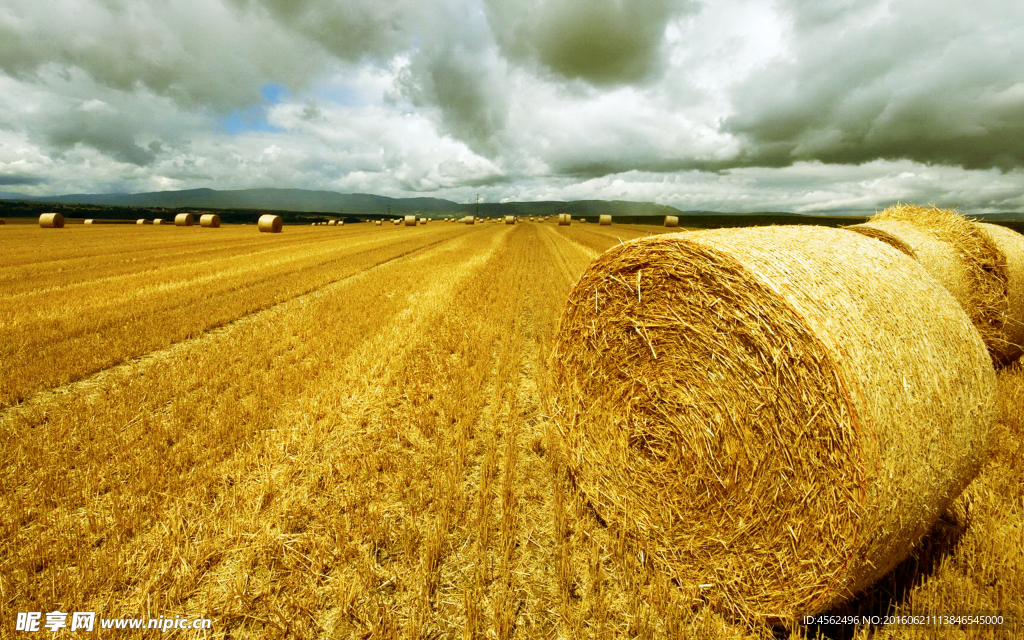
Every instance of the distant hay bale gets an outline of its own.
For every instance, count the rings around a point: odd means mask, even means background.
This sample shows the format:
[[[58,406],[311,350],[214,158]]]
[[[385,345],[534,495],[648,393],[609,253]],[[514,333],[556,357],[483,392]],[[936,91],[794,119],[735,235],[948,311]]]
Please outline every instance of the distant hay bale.
[[[328,221],[328,226],[335,226],[337,223],[337,221],[333,220]]]
[[[427,224],[428,220],[427,218],[423,217],[419,219],[419,223],[424,225]]]
[[[504,223],[507,225],[513,225],[517,222],[515,216],[508,215],[510,216],[504,216]]]
[[[175,216],[174,222],[175,226],[194,226],[194,217],[192,213],[180,213]]]
[[[380,220],[376,220],[374,224],[376,225],[374,226],[382,226],[382,221]]]
[[[664,223],[664,227],[679,227],[679,220],[678,216],[665,216]]]
[[[569,214],[565,213],[559,213],[558,216],[558,225],[563,226],[569,226],[571,223],[571,218]]]
[[[596,511],[687,591],[733,618],[785,622],[837,606],[878,579],[903,560],[981,468],[996,411],[996,376],[984,344],[961,307],[918,263],[889,246],[839,229],[799,225],[664,234],[625,242],[598,256],[576,284],[562,315],[551,360],[555,395],[552,410],[573,479]]]
[[[411,226],[417,226],[417,217],[414,215],[405,215],[404,218],[404,225],[408,227]]]
[[[146,223],[146,219],[142,218],[136,220],[136,225],[143,225]]]
[[[986,223],[977,223],[982,232],[996,245],[1006,258],[1007,286],[1008,303],[1003,327],[1004,343],[996,345],[995,356],[1000,364],[1009,364],[1024,355],[1024,236],[1004,226]]]
[[[887,243],[911,255],[952,294],[968,314],[994,358],[999,358],[1000,348],[1007,344],[1004,329],[1008,304],[1006,258],[995,243],[972,221],[952,211],[914,205],[898,205],[885,209],[865,223],[846,228]]]
[[[159,218],[155,218],[153,221],[153,225],[162,225],[163,223],[163,219]]]
[[[205,214],[200,217],[200,226],[206,228],[219,228],[221,225],[221,220],[219,215],[215,214]]]
[[[38,223],[41,228],[64,228],[65,222],[63,215],[59,213],[42,213],[38,219]]]
[[[462,220],[463,223],[469,225],[474,225],[476,221],[474,217],[472,216],[465,216]]]
[[[601,215],[599,218],[599,225],[607,226],[612,224],[612,215]]]
[[[95,219],[86,219],[83,224],[87,225],[91,225],[95,224]]]
[[[281,233],[283,228],[283,221],[280,215],[264,214],[258,220],[258,228],[260,232],[271,233]]]

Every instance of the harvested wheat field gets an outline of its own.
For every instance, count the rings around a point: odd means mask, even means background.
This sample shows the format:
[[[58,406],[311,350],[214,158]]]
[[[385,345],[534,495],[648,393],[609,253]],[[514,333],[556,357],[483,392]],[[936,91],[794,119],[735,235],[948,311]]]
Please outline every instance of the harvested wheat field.
[[[654,546],[603,515],[582,489],[555,419],[559,396],[549,364],[563,310],[576,283],[600,254],[656,230],[612,225],[430,225],[409,233],[361,223],[337,235],[295,224],[279,234],[256,233],[251,226],[223,225],[217,233],[175,233],[149,225],[73,226],[58,234],[34,225],[8,225],[0,258],[0,529],[0,636],[10,637],[18,611],[92,611],[105,618],[210,618],[211,630],[170,632],[181,638],[756,638],[921,638],[935,632],[887,625],[810,626],[738,620],[720,598],[737,584],[703,586],[668,570]],[[894,467],[925,488],[952,465],[981,468],[961,496],[929,494],[908,518],[928,509],[933,525],[901,564],[827,614],[857,616],[901,613],[1000,612],[1019,621],[1024,615],[1024,369],[1019,362],[997,372],[999,414],[982,453],[975,450],[983,424],[960,423],[961,452],[927,446],[946,462],[917,468],[902,456]],[[932,394],[948,393],[948,412],[969,400],[936,369]],[[960,631],[940,637],[1013,637],[1024,629],[1014,621],[1005,632]],[[149,637],[153,633],[98,629],[97,637]],[[913,366],[923,378],[943,353],[941,349]],[[878,514],[887,531],[901,531],[901,514]],[[848,406],[872,408],[897,395],[891,391]],[[959,362],[978,355],[967,348],[945,355]],[[898,439],[913,433],[909,425],[894,425]],[[811,557],[805,563],[832,566],[829,558]],[[787,482],[763,477],[788,495]],[[78,637],[66,628],[52,637]]]

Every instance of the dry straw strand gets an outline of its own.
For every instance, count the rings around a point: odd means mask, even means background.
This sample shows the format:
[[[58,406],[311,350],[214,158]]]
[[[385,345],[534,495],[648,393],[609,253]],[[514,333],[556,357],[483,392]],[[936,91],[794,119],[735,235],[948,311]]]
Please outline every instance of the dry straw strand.
[[[258,220],[258,228],[260,232],[269,233],[281,233],[283,228],[283,222],[281,216],[270,214],[264,214]]]
[[[44,213],[40,215],[38,223],[41,228],[63,228],[65,223],[63,215],[59,213],[54,213]]]
[[[204,228],[219,228],[221,225],[221,220],[219,215],[215,214],[205,214],[200,217],[200,226]]]
[[[1008,365],[1024,355],[1024,236],[1004,226],[986,223],[977,223],[979,227],[999,249],[1006,258],[1007,288],[1007,303],[1005,319],[1003,325],[1004,343],[996,346],[997,361],[1001,364]]]
[[[838,229],[794,226],[717,230],[646,237],[617,245],[594,261],[576,285],[563,313],[551,362],[555,385],[555,419],[575,482],[603,520],[622,530],[685,590],[735,618],[786,622],[840,604],[900,563],[980,469],[996,412],[996,378],[984,345],[961,307],[917,262],[883,243]]]
[[[180,213],[175,216],[174,221],[175,226],[194,226],[194,217],[192,213]]]
[[[1007,344],[1004,328],[1008,306],[1006,256],[975,222],[950,210],[909,204],[898,204],[877,214],[865,224],[853,226],[849,229],[878,239],[900,249],[916,258],[932,276],[941,282],[965,310],[983,339],[994,359],[999,360],[1002,347]],[[910,249],[909,253],[900,244]]]

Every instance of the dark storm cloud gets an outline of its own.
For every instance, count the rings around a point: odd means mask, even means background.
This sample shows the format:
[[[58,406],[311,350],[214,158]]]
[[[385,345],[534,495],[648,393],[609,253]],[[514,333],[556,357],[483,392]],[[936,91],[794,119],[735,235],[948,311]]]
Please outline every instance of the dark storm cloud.
[[[485,0],[488,19],[498,44],[510,58],[535,61],[567,78],[581,79],[597,85],[605,85],[640,81],[650,76],[660,67],[664,34],[668,20],[681,11],[695,8],[695,3],[685,0],[594,0],[585,3],[574,0],[540,0],[533,2],[518,0]]]
[[[48,181],[44,178],[28,176],[10,175],[0,174],[0,186],[29,185],[37,185],[44,184]]]
[[[786,6],[794,24],[790,55],[750,75],[732,93],[734,114],[724,122],[724,130],[742,137],[745,145],[735,165],[780,167],[802,160],[818,160],[825,163],[854,164],[879,159],[907,159],[923,163],[953,165],[971,169],[998,168],[1004,171],[1024,165],[1024,42],[1020,29],[1024,21],[1024,4],[983,0],[979,2],[789,2]]]

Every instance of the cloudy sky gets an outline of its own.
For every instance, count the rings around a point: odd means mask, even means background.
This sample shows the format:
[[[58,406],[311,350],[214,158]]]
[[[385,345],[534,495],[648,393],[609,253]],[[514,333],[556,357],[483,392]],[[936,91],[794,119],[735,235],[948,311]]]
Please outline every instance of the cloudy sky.
[[[898,200],[958,207],[965,212],[1024,211],[1024,4],[1017,0],[215,0],[4,0],[0,5],[0,191],[35,195],[207,188],[291,187],[402,196],[437,196],[470,203],[478,192],[485,201],[599,198],[657,202],[691,210],[870,211]]]

